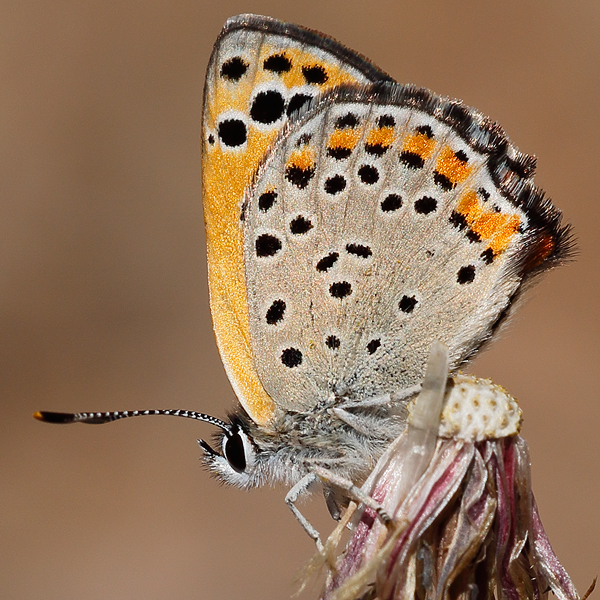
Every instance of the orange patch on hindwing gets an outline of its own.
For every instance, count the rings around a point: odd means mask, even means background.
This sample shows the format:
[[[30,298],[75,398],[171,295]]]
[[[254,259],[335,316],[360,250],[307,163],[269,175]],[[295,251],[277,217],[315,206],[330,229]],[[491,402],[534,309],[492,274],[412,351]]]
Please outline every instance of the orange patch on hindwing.
[[[424,160],[430,159],[435,150],[436,142],[425,134],[418,133],[406,136],[403,142],[402,151],[417,155]]]
[[[466,156],[462,151],[455,152],[449,146],[445,146],[441,151],[436,163],[436,168],[434,174],[437,183],[446,189],[451,189],[457,184],[465,181],[471,173],[472,169],[468,164]]]
[[[387,150],[392,144],[394,140],[394,128],[385,126],[371,130],[368,134],[365,141],[365,149],[370,154],[380,155],[386,152]]]
[[[514,235],[518,232],[521,220],[517,214],[506,214],[489,209],[480,201],[475,190],[467,190],[460,198],[455,211],[463,218],[465,223],[473,233],[477,235],[482,241],[488,242],[488,247],[495,256],[505,251],[508,247]]]
[[[290,167],[294,167],[301,170],[308,170],[314,168],[314,162],[315,152],[313,148],[305,146],[302,149],[293,151],[288,161],[287,166]]]
[[[358,143],[360,136],[360,130],[346,128],[348,129],[334,130],[334,131],[329,138],[327,146],[330,154],[334,155],[338,154],[344,157],[352,152]]]

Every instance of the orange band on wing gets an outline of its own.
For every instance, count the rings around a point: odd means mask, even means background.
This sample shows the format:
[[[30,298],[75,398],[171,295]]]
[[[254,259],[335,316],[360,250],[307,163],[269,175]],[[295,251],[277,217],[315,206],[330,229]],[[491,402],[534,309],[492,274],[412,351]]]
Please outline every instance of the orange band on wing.
[[[403,152],[408,152],[417,155],[425,160],[429,159],[433,154],[436,146],[436,142],[425,134],[407,135],[403,142]]]
[[[472,169],[465,160],[461,160],[457,155],[450,147],[446,146],[441,151],[436,164],[436,172],[441,175],[447,178],[452,185],[465,181],[471,173]]]
[[[456,211],[463,217],[469,229],[479,236],[481,240],[490,242],[488,248],[492,250],[494,255],[498,255],[507,249],[513,237],[518,231],[521,220],[517,214],[508,215],[487,209],[480,201],[475,190],[467,190],[461,197],[457,205]]]
[[[370,131],[365,141],[366,145],[388,147],[393,143],[394,139],[394,131],[392,127],[382,127]]]
[[[338,150],[343,149],[351,151],[355,148],[360,138],[360,131],[353,129],[343,129],[341,130],[335,130],[330,136],[328,142],[328,148],[332,150]]]
[[[222,152],[218,147],[206,151],[203,167],[205,225],[206,229],[210,299],[215,335],[226,370],[236,393],[251,418],[257,423],[263,425],[268,423],[274,415],[275,405],[264,389],[253,365],[249,335],[248,314],[243,256],[243,241],[240,226],[241,199],[253,173],[252,166],[256,159],[254,155],[257,148],[268,143],[264,140],[251,140],[259,136],[264,138],[268,135],[251,131],[247,145],[255,150],[242,157]],[[238,177],[229,177],[223,175],[239,170]]]

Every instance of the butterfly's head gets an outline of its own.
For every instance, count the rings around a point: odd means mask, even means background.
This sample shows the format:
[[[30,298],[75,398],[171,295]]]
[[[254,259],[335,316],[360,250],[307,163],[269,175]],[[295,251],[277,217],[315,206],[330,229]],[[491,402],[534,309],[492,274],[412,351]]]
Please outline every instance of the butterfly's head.
[[[226,427],[222,427],[218,435],[220,439],[221,454],[204,440],[198,440],[199,446],[204,452],[204,461],[208,468],[227,483],[242,488],[253,487],[256,463],[257,449],[250,434],[241,422],[233,418],[231,424]]]
[[[226,422],[207,414],[184,410],[162,410],[154,410],[76,413],[36,412],[33,417],[45,422],[61,424],[77,423],[96,424],[106,423],[130,417],[153,415],[164,415],[190,418],[208,423],[217,427],[219,431],[216,438],[221,449],[221,454],[204,440],[197,440],[204,453],[204,461],[209,469],[227,483],[244,488],[252,487],[260,483],[260,475],[258,471],[256,458],[259,452],[250,431],[251,423],[240,416],[234,415]]]

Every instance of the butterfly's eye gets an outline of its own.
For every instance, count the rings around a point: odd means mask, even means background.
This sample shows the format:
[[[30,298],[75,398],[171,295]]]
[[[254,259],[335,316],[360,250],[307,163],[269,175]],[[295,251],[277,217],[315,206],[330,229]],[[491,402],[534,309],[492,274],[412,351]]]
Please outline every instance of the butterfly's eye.
[[[246,446],[242,437],[244,433],[237,429],[226,435],[223,445],[223,452],[225,457],[229,464],[236,472],[241,473],[245,471],[247,465],[246,454]]]

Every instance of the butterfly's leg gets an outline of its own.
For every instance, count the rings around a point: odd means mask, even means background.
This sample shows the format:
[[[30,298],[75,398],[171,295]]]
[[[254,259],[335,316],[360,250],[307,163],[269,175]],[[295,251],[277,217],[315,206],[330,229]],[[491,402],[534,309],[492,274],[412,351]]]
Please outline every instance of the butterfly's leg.
[[[312,472],[306,475],[291,488],[286,495],[285,501],[300,524],[306,532],[315,542],[318,550],[321,551],[323,548],[319,533],[305,517],[300,511],[295,504],[299,497],[310,492],[310,488],[319,482],[319,477]]]
[[[315,465],[314,472],[320,480],[329,485],[337,487],[345,491],[349,499],[362,504],[366,507],[374,511],[385,526],[390,525],[392,521],[391,517],[386,513],[383,507],[350,480],[339,476],[327,469]]]

